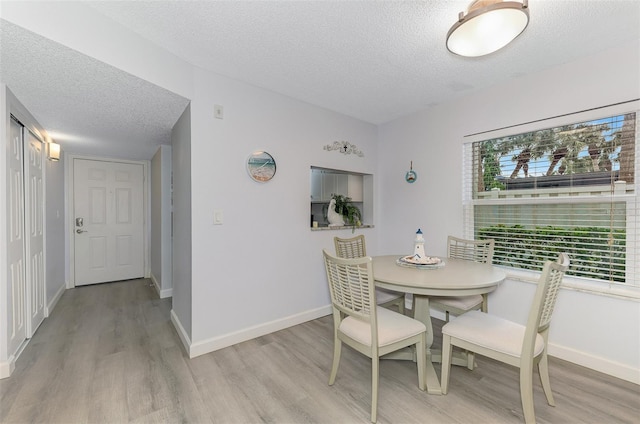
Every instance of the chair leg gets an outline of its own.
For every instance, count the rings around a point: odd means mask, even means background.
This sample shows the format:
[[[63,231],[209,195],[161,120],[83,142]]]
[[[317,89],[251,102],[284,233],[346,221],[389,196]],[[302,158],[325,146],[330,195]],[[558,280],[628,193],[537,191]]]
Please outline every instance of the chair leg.
[[[539,374],[545,395],[547,399],[548,404],[555,407],[555,403],[553,395],[550,384],[548,368],[548,359],[547,354],[545,349],[540,360],[538,364],[538,368]]]
[[[405,297],[403,296],[399,299],[398,304],[398,310],[400,314],[404,315],[405,311]]]
[[[334,339],[334,351],[332,367],[329,381],[329,385],[333,385],[335,381],[340,361],[341,351],[342,342],[336,336]]]
[[[426,342],[426,334],[423,334],[420,342],[416,343],[418,376],[418,385],[421,391],[426,391],[426,348],[425,350]]]
[[[472,352],[467,351],[467,368],[470,370],[474,370],[475,366],[475,354]],[[482,294],[482,298],[481,311],[485,313],[489,312],[488,311],[488,294]]]
[[[520,367],[520,389],[521,399],[525,421],[526,424],[535,424],[535,418],[533,396],[533,384],[532,380],[533,368],[533,364],[529,363],[522,363]]]
[[[452,352],[451,337],[448,335],[443,335],[442,349],[441,366],[441,386],[442,394],[446,395],[448,391],[449,377],[451,364]]]
[[[467,368],[470,370],[474,370],[475,366],[475,353],[470,351],[466,351],[467,357]]]
[[[377,421],[377,410],[378,394],[379,372],[379,358],[376,354],[372,359],[372,390],[371,413],[371,422],[374,423]]]

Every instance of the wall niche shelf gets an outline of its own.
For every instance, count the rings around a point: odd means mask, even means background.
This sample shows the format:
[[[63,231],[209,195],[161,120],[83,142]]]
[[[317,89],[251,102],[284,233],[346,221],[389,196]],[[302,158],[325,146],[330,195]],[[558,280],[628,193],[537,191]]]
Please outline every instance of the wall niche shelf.
[[[373,216],[373,175],[350,171],[311,166],[310,171],[310,227],[314,230],[328,230],[353,228],[349,225],[329,228],[326,217],[328,205],[333,194],[342,195],[351,199],[351,203],[361,211],[363,225],[355,228],[372,228]],[[313,228],[313,222],[317,222],[318,226]]]

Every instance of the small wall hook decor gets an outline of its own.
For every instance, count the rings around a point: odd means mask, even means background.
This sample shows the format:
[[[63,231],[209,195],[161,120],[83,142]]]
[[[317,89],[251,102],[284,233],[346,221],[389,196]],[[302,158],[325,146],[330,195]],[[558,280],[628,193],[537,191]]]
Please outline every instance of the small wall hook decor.
[[[417,179],[417,174],[412,168],[412,164],[413,162],[411,160],[410,166],[410,170],[406,172],[405,179],[408,183],[414,183]]]

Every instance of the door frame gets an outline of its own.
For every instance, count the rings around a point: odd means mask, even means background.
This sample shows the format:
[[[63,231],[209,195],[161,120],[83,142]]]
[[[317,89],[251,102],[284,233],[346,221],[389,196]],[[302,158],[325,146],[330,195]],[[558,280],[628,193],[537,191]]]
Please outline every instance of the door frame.
[[[68,289],[76,287],[75,280],[75,238],[72,233],[75,229],[74,214],[74,160],[78,159],[100,161],[116,163],[138,164],[143,166],[143,258],[143,269],[145,278],[149,278],[150,274],[150,254],[149,250],[150,242],[150,211],[149,207],[150,203],[150,161],[146,160],[139,161],[107,157],[69,154],[65,156],[65,174],[67,194],[65,197],[65,204],[66,226],[65,237],[68,248],[67,254],[69,258],[66,271],[68,277],[66,288]]]

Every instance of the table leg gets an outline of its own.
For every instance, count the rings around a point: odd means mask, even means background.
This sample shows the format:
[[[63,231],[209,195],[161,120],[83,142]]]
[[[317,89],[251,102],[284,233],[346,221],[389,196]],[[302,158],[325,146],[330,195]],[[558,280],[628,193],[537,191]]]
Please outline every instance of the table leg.
[[[427,355],[426,374],[427,392],[430,394],[442,394],[440,383],[432,361],[431,347],[434,339],[434,335],[429,306],[429,298],[426,296],[416,295],[414,294],[413,302],[414,318],[424,323],[427,329],[426,336],[426,349]]]

